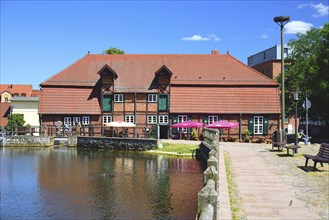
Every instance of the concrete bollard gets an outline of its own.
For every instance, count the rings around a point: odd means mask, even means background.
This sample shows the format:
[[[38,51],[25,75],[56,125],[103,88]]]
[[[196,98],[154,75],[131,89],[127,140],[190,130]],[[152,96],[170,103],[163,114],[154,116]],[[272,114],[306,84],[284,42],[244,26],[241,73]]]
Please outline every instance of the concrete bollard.
[[[209,179],[213,179],[215,182],[215,187],[216,191],[218,189],[218,185],[219,175],[217,170],[216,167],[212,166],[208,167],[204,172],[204,184],[206,184]]]
[[[207,204],[211,204],[213,207],[217,207],[218,199],[218,193],[215,189],[215,182],[213,179],[209,179],[207,182],[207,183],[198,194],[198,213],[201,213]],[[212,216],[216,216],[217,210],[214,210],[214,211]]]

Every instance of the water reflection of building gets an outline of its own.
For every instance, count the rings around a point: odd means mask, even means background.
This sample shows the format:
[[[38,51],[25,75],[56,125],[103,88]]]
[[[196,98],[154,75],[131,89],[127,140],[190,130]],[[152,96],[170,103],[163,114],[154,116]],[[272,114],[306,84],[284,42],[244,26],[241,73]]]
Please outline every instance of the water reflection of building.
[[[197,192],[202,188],[202,171],[198,167],[195,160],[170,158],[162,156],[148,155],[132,152],[103,152],[79,150],[78,155],[53,152],[48,159],[42,159],[39,165],[39,183],[43,193],[49,201],[53,200],[60,201],[59,204],[54,204],[53,208],[58,210],[66,205],[74,209],[79,207],[74,216],[77,218],[109,218],[113,217],[123,219],[146,219],[172,217],[179,219],[183,217],[191,218],[191,213],[196,213],[196,202]],[[62,212],[70,215],[74,211],[66,210]],[[195,203],[195,207],[189,204]]]

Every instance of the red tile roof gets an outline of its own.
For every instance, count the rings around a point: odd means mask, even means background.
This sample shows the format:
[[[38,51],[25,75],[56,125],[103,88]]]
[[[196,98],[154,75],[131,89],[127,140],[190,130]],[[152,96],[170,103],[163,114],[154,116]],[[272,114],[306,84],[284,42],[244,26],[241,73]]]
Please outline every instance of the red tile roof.
[[[25,93],[27,97],[31,96],[32,94],[32,85],[20,84],[0,84],[0,93],[4,93],[2,92],[7,91],[12,94],[17,93],[18,93],[20,97],[22,93]]]
[[[171,113],[178,113],[189,112],[212,113],[280,113],[279,107],[278,84],[255,70],[242,63],[228,54],[174,55],[167,54],[163,55],[135,55],[131,54],[115,55],[96,55],[88,54],[62,71],[40,84],[43,91],[40,98],[39,113],[44,114],[101,114],[100,101],[96,98],[101,95],[91,95],[94,88],[99,91],[101,89],[94,87],[100,78],[99,71],[107,64],[118,76],[115,82],[115,92],[153,92],[157,90],[149,89],[159,69],[165,67],[172,73],[171,80]]]
[[[7,119],[10,109],[10,103],[0,103],[0,126],[4,126],[7,125],[8,120]]]
[[[171,87],[170,106],[170,113],[228,113],[226,114],[234,113],[260,113],[268,114],[273,113],[277,114],[280,113],[279,93],[278,88],[260,87],[251,88],[245,87],[175,87]]]
[[[76,88],[43,88],[40,99],[39,106],[39,114],[69,114],[96,115],[100,114],[100,100],[97,100],[100,96],[98,91],[93,91],[93,88],[81,88]]]
[[[117,92],[127,92],[131,91],[138,92],[147,92],[156,72],[164,65],[173,73],[171,80],[171,84],[197,84],[220,85],[262,85],[277,86],[277,83],[268,78],[255,70],[242,63],[228,54],[223,54],[215,55],[211,54],[185,55],[181,54],[173,55],[168,54],[160,55],[146,55],[141,54],[135,55],[131,54],[113,55],[96,55],[88,54],[79,60],[41,84],[41,86],[57,85],[72,86],[94,86],[99,79],[98,71],[107,65],[117,73],[118,77],[115,81],[115,88]]]

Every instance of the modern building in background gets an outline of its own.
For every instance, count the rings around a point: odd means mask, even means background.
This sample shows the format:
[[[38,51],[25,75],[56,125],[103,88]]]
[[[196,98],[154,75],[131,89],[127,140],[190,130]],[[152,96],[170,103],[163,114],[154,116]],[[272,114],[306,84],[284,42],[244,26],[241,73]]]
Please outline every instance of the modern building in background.
[[[95,126],[99,128],[98,134],[105,135],[106,123],[113,121],[133,122],[137,126],[128,130],[130,137],[137,137],[143,134],[144,128],[149,128],[154,138],[175,138],[181,132],[185,133],[187,130],[180,131],[171,127],[172,124],[192,120],[209,124],[222,119],[239,123],[241,127],[224,132],[227,136],[241,138],[247,128],[252,135],[266,137],[278,128],[280,109],[279,84],[255,70],[240,62],[229,54],[219,54],[217,50],[213,50],[211,54],[124,54],[118,55],[88,54],[63,70],[40,84],[41,91],[39,110],[42,125],[55,126],[58,121],[65,125]]]
[[[249,66],[260,72],[266,76],[272,79],[276,79],[281,73],[281,45],[279,44],[260,52],[255,54],[248,57],[248,66]],[[284,48],[284,56],[285,60],[286,60],[291,51],[291,50],[285,43]],[[285,66],[289,66],[289,60],[286,61]]]

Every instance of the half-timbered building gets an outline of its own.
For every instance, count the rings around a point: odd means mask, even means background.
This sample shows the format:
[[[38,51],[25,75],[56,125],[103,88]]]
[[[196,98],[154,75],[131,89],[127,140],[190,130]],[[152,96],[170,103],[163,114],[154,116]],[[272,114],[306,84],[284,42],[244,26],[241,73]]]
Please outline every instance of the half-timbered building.
[[[171,138],[178,134],[178,129],[172,129],[170,125],[180,122],[190,120],[199,121],[208,124],[222,119],[241,123],[240,127],[224,133],[228,135],[240,139],[247,128],[252,135],[266,136],[278,127],[280,112],[279,85],[274,81],[239,61],[229,54],[219,54],[216,49],[210,54],[119,54],[115,55],[93,54],[88,54],[62,71],[40,84],[42,90],[39,107],[39,112],[42,125],[55,125],[58,121],[70,125],[93,126],[99,135],[111,136],[115,130],[108,133],[107,123],[115,121],[123,121],[135,123],[136,127],[128,129],[128,137],[143,137],[148,129],[153,137],[164,138]]]

